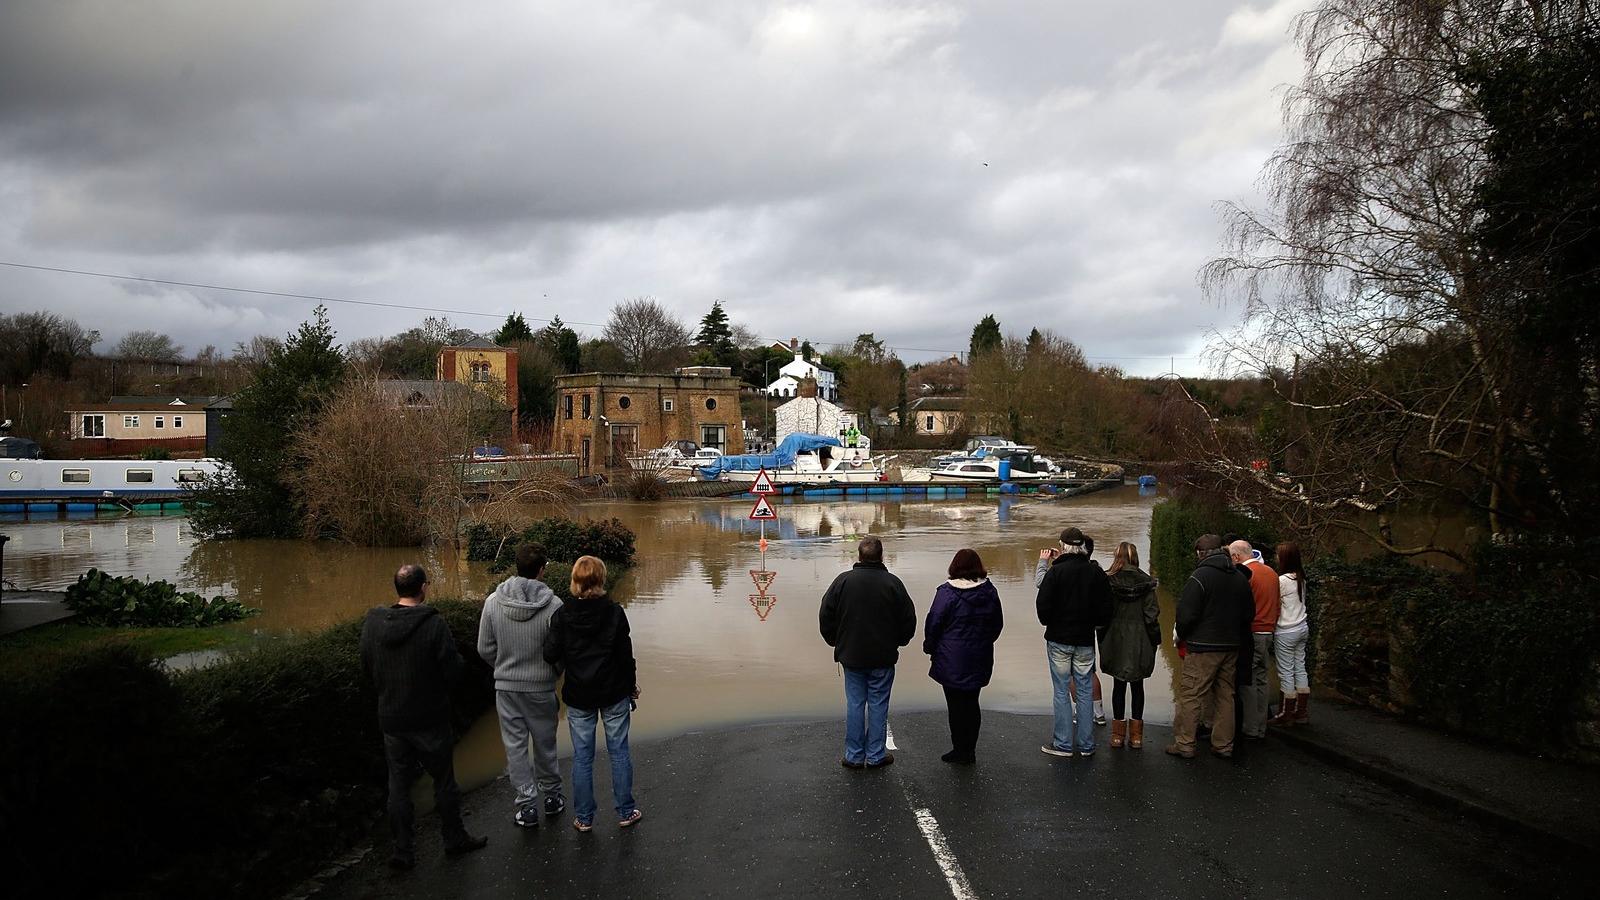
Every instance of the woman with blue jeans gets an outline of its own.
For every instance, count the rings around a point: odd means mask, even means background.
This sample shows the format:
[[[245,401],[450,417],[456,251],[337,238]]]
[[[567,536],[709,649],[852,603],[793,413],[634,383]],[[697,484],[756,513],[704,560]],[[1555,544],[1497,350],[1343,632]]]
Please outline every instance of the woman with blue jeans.
[[[1283,704],[1279,715],[1271,720],[1271,724],[1280,725],[1302,724],[1308,722],[1310,688],[1306,662],[1309,639],[1309,623],[1306,603],[1307,591],[1300,551],[1296,543],[1284,542],[1276,547],[1277,568],[1279,572],[1280,608],[1273,639],[1280,689],[1283,695]]]
[[[582,833],[591,831],[596,808],[593,781],[593,767],[597,726],[603,726],[612,775],[612,790],[619,827],[627,828],[642,820],[642,813],[633,800],[629,729],[633,701],[639,696],[629,626],[625,612],[605,594],[606,567],[597,557],[585,556],[574,562],[569,587],[574,599],[554,612],[542,651],[547,662],[565,671],[562,697],[568,708],[568,724],[574,751],[572,773],[574,801],[574,828]]]

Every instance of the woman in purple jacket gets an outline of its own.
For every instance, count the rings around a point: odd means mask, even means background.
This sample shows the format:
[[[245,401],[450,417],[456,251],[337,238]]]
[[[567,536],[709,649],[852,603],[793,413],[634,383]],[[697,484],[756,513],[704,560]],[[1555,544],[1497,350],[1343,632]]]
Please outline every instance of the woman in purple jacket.
[[[932,657],[930,677],[942,685],[947,701],[953,750],[941,756],[942,761],[959,764],[973,764],[980,723],[979,691],[990,682],[994,661],[993,647],[1003,628],[1003,615],[997,590],[989,580],[979,555],[971,548],[957,551],[948,569],[949,580],[938,587],[924,627],[924,652]]]

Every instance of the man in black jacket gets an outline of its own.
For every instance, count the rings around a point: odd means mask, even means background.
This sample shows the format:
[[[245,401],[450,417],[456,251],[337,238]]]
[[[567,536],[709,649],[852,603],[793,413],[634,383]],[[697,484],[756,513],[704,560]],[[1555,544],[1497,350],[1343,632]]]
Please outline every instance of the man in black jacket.
[[[1089,554],[1090,541],[1078,528],[1070,527],[1061,532],[1059,550],[1045,550],[1041,557],[1053,560],[1040,581],[1035,605],[1039,621],[1045,628],[1045,638],[1053,685],[1054,726],[1051,742],[1041,746],[1041,751],[1054,756],[1092,755],[1095,749],[1092,712],[1093,677],[1095,658],[1095,629],[1109,623],[1113,612],[1109,578]]]
[[[852,569],[838,576],[824,595],[819,614],[821,636],[835,649],[834,658],[843,668],[847,709],[845,751],[841,764],[848,768],[876,768],[892,764],[895,758],[886,751],[887,713],[899,648],[908,644],[916,632],[916,615],[913,602],[900,579],[887,571],[882,561],[882,540],[870,534],[859,541],[857,562]]]
[[[1178,605],[1176,627],[1178,640],[1186,647],[1177,701],[1177,715],[1174,727],[1174,743],[1166,748],[1166,753],[1190,759],[1196,755],[1196,729],[1204,698],[1210,695],[1214,721],[1210,738],[1212,754],[1231,759],[1236,726],[1235,709],[1235,687],[1241,635],[1248,634],[1255,610],[1248,574],[1235,565],[1219,536],[1209,533],[1196,540],[1195,549],[1199,564],[1182,589]]]
[[[388,763],[388,815],[395,843],[388,864],[402,870],[414,866],[413,833],[414,810],[409,794],[419,766],[433,778],[435,802],[447,854],[456,855],[485,847],[488,838],[468,835],[460,815],[460,793],[453,773],[453,737],[449,688],[464,666],[448,626],[425,601],[427,578],[423,568],[408,563],[399,569],[394,579],[398,600],[394,605],[370,610],[364,622],[359,644],[363,668],[377,689],[379,719]]]

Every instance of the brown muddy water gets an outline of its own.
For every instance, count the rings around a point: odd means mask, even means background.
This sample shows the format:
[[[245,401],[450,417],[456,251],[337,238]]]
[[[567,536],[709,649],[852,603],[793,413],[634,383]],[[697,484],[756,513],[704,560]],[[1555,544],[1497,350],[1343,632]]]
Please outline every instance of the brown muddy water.
[[[580,505],[575,516],[619,518],[638,533],[638,563],[615,592],[630,614],[642,692],[633,728],[643,738],[738,724],[841,716],[843,680],[818,632],[817,605],[829,582],[855,560],[857,536],[872,533],[884,538],[887,566],[905,581],[922,618],[955,550],[969,546],[980,553],[1003,600],[1007,626],[996,648],[996,670],[982,698],[985,708],[1032,713],[1049,713],[1051,689],[1041,628],[1034,615],[1033,569],[1039,552],[1068,524],[1094,536],[1103,566],[1119,540],[1131,541],[1147,556],[1152,495],[1129,485],[1062,501],[1020,497],[962,500],[841,499],[775,503],[780,521],[768,524],[767,567],[778,573],[765,601],[757,600],[749,571],[760,567],[757,526],[746,519],[751,501],[604,502]],[[368,607],[392,602],[391,574],[404,561],[421,561],[433,577],[433,596],[482,598],[501,578],[445,552],[363,548],[292,541],[202,542],[181,516],[14,523],[0,526],[12,539],[5,552],[6,576],[21,588],[62,589],[92,565],[115,574],[172,580],[184,589],[233,595],[264,613],[235,627],[265,635],[303,633],[361,615]],[[900,655],[892,710],[942,709],[942,693],[928,675],[919,635]],[[477,785],[497,775],[505,760],[491,716],[477,724],[458,752],[462,782]],[[1171,722],[1174,653],[1169,638],[1146,685],[1148,721]],[[1163,633],[1171,637],[1173,599],[1163,591]],[[1109,714],[1110,679],[1102,679]]]

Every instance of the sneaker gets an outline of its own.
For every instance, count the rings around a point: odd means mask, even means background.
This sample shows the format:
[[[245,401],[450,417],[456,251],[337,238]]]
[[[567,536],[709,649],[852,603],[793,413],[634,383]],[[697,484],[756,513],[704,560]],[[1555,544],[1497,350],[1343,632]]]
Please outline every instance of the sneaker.
[[[415,864],[413,853],[401,851],[396,851],[388,857],[387,864],[390,868],[401,871],[405,871],[413,869]]]
[[[876,763],[868,762],[865,764],[866,768],[873,769],[886,767],[892,765],[896,759],[892,753],[886,753],[882,759]]]
[[[1081,750],[1075,752],[1078,758],[1087,758],[1092,757],[1094,753],[1094,749],[1090,749],[1088,750]]]
[[[1098,726],[1103,727],[1107,725],[1107,719],[1103,713],[1095,713],[1093,720],[1095,725]]]
[[[572,819],[572,827],[577,831],[581,833],[587,833],[592,831],[592,824],[576,818]]]
[[[539,824],[538,816],[536,807],[531,803],[520,808],[514,813],[513,820],[516,825],[523,828],[537,828]]]
[[[1074,756],[1074,751],[1057,748],[1052,745],[1047,744],[1040,747],[1041,752],[1050,755],[1061,757],[1070,758]]]
[[[618,820],[619,827],[626,828],[630,827],[642,820],[642,810],[635,808],[630,814]]]
[[[548,817],[553,817],[561,815],[567,806],[563,797],[559,795],[549,795],[544,800],[544,815]]]
[[[445,853],[449,856],[455,856],[476,851],[484,848],[488,842],[488,836],[475,837],[464,834],[462,838],[445,845]]]

